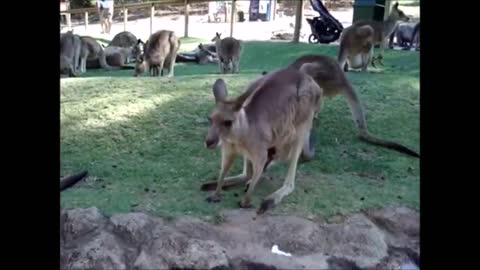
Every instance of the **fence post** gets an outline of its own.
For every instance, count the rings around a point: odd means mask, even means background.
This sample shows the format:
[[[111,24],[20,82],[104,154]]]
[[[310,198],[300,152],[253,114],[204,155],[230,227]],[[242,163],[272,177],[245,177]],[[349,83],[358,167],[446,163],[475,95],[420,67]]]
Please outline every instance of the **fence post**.
[[[188,37],[188,33],[189,17],[189,8],[190,10],[189,0],[185,0],[185,10],[184,8],[185,16],[185,26],[184,37]]]
[[[152,2],[151,6],[150,27],[150,36],[153,32],[153,23],[155,8],[153,3]]]
[[[233,31],[235,19],[236,2],[236,0],[234,0],[232,1],[231,14],[230,31],[230,37],[234,36],[233,35]]]
[[[277,0],[273,0],[273,14],[272,21],[274,21],[276,17],[277,7]]]
[[[86,10],[85,15],[85,31],[89,30],[88,29],[89,21],[88,13]]]
[[[71,13],[66,13],[67,26],[68,30],[72,30],[71,19]]]
[[[228,2],[226,1],[224,1],[224,12],[225,22],[229,21],[228,20]]]
[[[124,30],[125,32],[127,28],[128,14],[128,9],[129,8],[123,7],[124,23]]]

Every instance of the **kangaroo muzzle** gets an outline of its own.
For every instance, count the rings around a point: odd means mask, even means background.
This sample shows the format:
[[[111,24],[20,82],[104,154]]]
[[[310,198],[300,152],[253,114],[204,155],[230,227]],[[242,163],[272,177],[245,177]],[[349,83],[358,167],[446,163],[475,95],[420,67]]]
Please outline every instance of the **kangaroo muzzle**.
[[[219,136],[216,134],[211,134],[211,132],[209,132],[209,133],[206,137],[204,143],[206,148],[210,149],[214,149],[221,145]]]

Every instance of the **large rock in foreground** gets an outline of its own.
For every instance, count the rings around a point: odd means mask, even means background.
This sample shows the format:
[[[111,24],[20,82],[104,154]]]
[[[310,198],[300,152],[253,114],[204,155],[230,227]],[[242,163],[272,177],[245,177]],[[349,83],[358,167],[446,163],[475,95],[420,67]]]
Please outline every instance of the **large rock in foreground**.
[[[332,223],[316,222],[292,216],[271,216],[267,215],[253,219],[255,212],[242,209],[223,212],[225,222],[219,225],[212,225],[196,218],[184,217],[172,221],[168,221],[140,213],[130,213],[106,218],[95,208],[61,210],[61,269],[68,269],[380,269],[385,270],[394,269],[415,270],[419,261],[419,213],[408,208],[387,208],[344,217],[342,222]],[[272,245],[277,245],[280,250],[292,254],[288,256],[272,253]]]

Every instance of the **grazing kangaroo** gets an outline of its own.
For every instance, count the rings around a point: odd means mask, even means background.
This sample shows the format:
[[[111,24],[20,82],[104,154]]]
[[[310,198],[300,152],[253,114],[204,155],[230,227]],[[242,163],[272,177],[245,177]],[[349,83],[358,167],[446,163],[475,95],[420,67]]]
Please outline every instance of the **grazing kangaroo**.
[[[142,62],[143,60],[144,53],[146,48],[146,43],[144,42],[140,39],[139,38],[134,46],[133,45],[132,57],[134,57],[135,62]]]
[[[145,49],[142,62],[137,62],[137,66],[135,70],[135,76],[140,76],[139,72],[148,68],[152,76],[163,76],[163,69],[166,68],[169,70],[167,77],[174,77],[174,67],[177,54],[181,44],[179,40],[173,31],[161,30],[151,35],[149,39],[145,45]]]
[[[409,49],[411,49],[412,44],[415,43],[416,45],[416,50],[419,50],[420,48],[420,22],[418,22],[415,26],[413,30],[412,37],[412,43],[411,41]]]
[[[330,57],[321,55],[306,55],[299,58],[288,67],[299,70],[302,69],[310,75],[323,90],[324,96],[333,97],[341,93],[346,99],[359,132],[359,138],[368,143],[391,149],[416,157],[421,157],[418,153],[400,144],[375,137],[368,132],[364,111],[357,93],[349,81],[336,60]],[[314,65],[305,66],[306,63],[310,63]],[[314,155],[304,155],[308,157]]]
[[[117,70],[122,68],[120,67],[113,67],[108,64],[106,59],[106,55],[104,49],[94,38],[87,36],[82,36],[81,39],[83,43],[82,52],[83,57],[82,60],[82,70],[86,72],[87,65],[87,61],[89,62],[89,66],[93,67],[97,66],[96,61],[100,67],[107,70]]]
[[[205,141],[206,148],[214,149],[221,141],[222,158],[221,167],[215,192],[206,199],[210,202],[217,202],[221,200],[222,187],[246,183],[249,187],[239,205],[243,208],[251,207],[251,197],[254,189],[265,168],[271,160],[278,161],[289,161],[289,167],[285,181],[282,187],[264,199],[257,213],[261,214],[279,203],[286,196],[293,191],[297,164],[303,148],[307,145],[314,115],[321,107],[322,90],[308,74],[292,69],[283,69],[267,75],[261,82],[257,81],[250,85],[246,92],[234,99],[227,101],[227,90],[225,82],[221,79],[217,80],[213,86],[213,90],[216,106],[209,118],[210,126]],[[242,155],[244,159],[244,174],[224,179],[235,159],[236,155]]]
[[[355,69],[361,68],[365,72],[369,63],[371,63],[375,68],[375,61],[378,61],[382,65],[384,65],[382,61],[386,40],[394,30],[399,21],[407,21],[410,19],[398,7],[398,2],[396,2],[393,7],[391,12],[386,20],[381,22],[370,20],[365,20],[359,21],[344,29],[340,38],[339,53],[337,59],[344,71],[348,71],[349,66]],[[380,54],[376,57],[373,56],[373,50],[375,45],[380,45]]]
[[[389,38],[389,48],[393,48],[393,43],[394,37],[396,37],[397,45],[403,48],[407,49],[410,47],[414,40],[413,32],[417,23],[399,23],[395,29],[392,33]]]
[[[60,73],[62,77],[70,76],[74,77],[78,76],[78,66],[79,66],[81,50],[82,46],[82,42],[79,36],[75,35],[71,30],[66,33],[61,35],[60,40]]]
[[[233,73],[239,73],[239,67],[240,59],[242,51],[242,42],[232,37],[228,37],[221,40],[221,34],[217,33],[211,42],[215,42],[216,50],[217,55],[219,59],[219,63],[220,73],[225,74],[230,71]]]

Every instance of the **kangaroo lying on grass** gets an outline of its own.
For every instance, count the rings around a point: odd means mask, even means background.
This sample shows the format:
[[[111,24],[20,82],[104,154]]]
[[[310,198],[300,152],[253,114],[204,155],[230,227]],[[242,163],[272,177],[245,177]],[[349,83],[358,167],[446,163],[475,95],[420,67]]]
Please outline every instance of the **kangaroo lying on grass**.
[[[386,41],[396,27],[397,23],[400,21],[407,21],[410,19],[398,7],[398,2],[396,2],[393,7],[391,13],[385,21],[379,22],[371,20],[365,20],[359,21],[344,29],[341,35],[339,48],[338,61],[343,69],[347,72],[349,67],[356,69],[362,68],[362,71],[366,71],[369,64],[371,63],[375,68],[375,61],[378,61],[382,66],[383,64],[382,60]],[[375,45],[380,45],[380,53],[377,57],[373,57],[373,50]]]
[[[232,37],[228,37],[221,40],[221,34],[217,33],[211,42],[215,42],[216,48],[216,52],[219,59],[219,63],[220,73],[225,74],[228,72],[235,73],[239,73],[239,64],[242,51],[242,42]]]
[[[364,111],[357,93],[349,81],[336,60],[330,57],[321,55],[306,55],[299,58],[288,67],[295,69],[300,70],[305,63],[309,63],[316,64],[303,67],[306,72],[313,77],[316,82],[323,90],[324,95],[328,97],[333,97],[339,94],[344,95],[350,108],[354,121],[356,124],[359,131],[359,138],[368,143],[391,149],[416,157],[421,157],[418,153],[400,144],[378,138],[372,135],[368,131]]]
[[[215,52],[216,49],[214,45],[203,45],[201,42],[193,51],[189,52],[178,53],[176,58],[176,62],[192,62],[196,63],[200,65],[203,65],[211,63],[218,63],[218,58],[216,53]]]
[[[135,59],[134,51],[136,50],[135,47],[126,48],[122,47],[112,46],[107,46],[103,51],[107,65],[109,66],[111,70],[126,69],[133,69],[136,67],[125,65],[128,63],[128,59]],[[95,59],[87,62],[86,66],[88,69],[92,69],[101,68],[101,65],[99,59]]]
[[[163,76],[163,69],[166,67],[169,71],[168,77],[174,77],[174,66],[176,61],[176,57],[181,44],[181,43],[173,31],[161,30],[151,35],[149,39],[145,44],[143,57],[142,57],[141,61],[137,61],[134,75],[138,76],[148,68],[150,72],[151,76]]]
[[[222,187],[245,183],[249,186],[239,205],[244,208],[251,207],[251,197],[254,189],[265,168],[270,161],[289,161],[289,169],[282,187],[264,199],[257,213],[261,214],[279,203],[287,195],[293,191],[297,165],[302,149],[309,148],[310,131],[314,115],[321,107],[322,90],[308,74],[292,69],[283,69],[267,75],[251,84],[245,93],[234,99],[227,100],[227,90],[225,82],[221,79],[217,80],[213,86],[213,90],[216,106],[209,118],[210,126],[205,141],[206,148],[213,149],[221,143],[222,157],[221,168],[215,192],[206,199],[210,202],[220,202]],[[224,179],[235,159],[236,155],[243,155],[244,161],[244,174]]]

